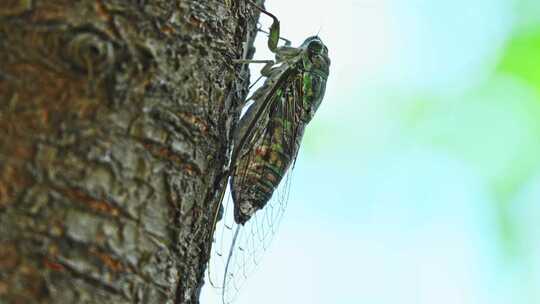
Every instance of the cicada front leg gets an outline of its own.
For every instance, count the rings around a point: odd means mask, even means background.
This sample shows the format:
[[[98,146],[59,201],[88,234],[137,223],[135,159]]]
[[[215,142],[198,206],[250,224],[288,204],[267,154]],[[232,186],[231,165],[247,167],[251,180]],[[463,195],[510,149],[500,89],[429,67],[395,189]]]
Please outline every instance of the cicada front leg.
[[[273,66],[275,65],[275,61],[271,60],[255,60],[243,59],[239,59],[237,60],[233,60],[233,63],[238,64],[242,64],[259,63],[263,63],[266,65],[260,70],[261,76],[268,77]]]

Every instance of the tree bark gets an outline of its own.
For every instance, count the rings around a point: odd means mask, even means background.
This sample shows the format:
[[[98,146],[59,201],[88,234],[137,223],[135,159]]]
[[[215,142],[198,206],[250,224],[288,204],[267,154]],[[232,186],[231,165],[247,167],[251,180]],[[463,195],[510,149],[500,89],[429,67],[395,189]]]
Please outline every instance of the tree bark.
[[[231,146],[230,135],[239,115],[239,107],[247,93],[249,74],[247,67],[232,64],[231,60],[253,55],[252,40],[256,33],[258,14],[245,0],[234,0],[222,2],[193,0],[175,1],[79,0],[7,0],[0,3],[0,303],[197,303],[212,240],[212,222],[221,191],[225,186],[224,171]]]

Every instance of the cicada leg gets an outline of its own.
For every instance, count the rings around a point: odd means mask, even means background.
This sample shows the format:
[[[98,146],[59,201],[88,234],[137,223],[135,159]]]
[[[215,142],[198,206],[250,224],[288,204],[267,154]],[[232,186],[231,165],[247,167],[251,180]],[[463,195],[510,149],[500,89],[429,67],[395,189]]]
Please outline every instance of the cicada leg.
[[[292,44],[291,41],[285,38],[280,36],[279,39],[280,40],[284,41],[285,42],[285,46],[290,46]],[[258,29],[257,27],[257,30],[264,33],[268,35],[270,35],[270,33],[266,31],[259,27]]]
[[[297,56],[301,53],[302,49],[300,48],[293,47],[287,46],[280,46],[276,51],[276,61],[279,62],[296,57]]]
[[[260,63],[265,63],[265,66],[261,69],[260,74],[261,72],[261,76],[268,77],[272,68],[275,64],[275,61],[271,60],[255,60],[243,59],[239,59],[237,60],[233,60],[233,63],[240,64]]]

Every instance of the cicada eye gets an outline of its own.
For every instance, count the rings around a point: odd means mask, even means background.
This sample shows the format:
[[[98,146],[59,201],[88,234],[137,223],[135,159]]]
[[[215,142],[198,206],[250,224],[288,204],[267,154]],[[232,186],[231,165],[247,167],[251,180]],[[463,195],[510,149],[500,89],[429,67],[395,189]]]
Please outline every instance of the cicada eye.
[[[323,50],[324,46],[319,40],[313,40],[315,41],[311,41],[308,46],[308,49],[311,54],[321,54]]]

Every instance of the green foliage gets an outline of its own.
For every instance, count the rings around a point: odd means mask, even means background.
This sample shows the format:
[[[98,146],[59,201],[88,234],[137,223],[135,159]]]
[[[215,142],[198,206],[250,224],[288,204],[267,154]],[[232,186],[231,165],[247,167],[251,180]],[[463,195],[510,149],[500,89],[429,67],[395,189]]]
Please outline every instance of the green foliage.
[[[499,65],[498,70],[502,72],[511,74],[526,82],[540,94],[540,29],[535,30],[537,31],[531,32],[519,33],[510,40],[504,55]]]

